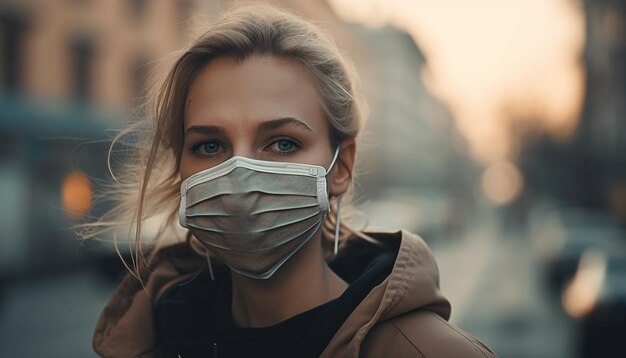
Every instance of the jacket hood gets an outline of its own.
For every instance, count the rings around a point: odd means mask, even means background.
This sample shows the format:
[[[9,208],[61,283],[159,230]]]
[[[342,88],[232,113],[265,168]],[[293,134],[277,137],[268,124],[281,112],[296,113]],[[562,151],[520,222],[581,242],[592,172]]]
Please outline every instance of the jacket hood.
[[[418,236],[405,231],[393,233],[366,233],[379,241],[383,245],[374,245],[358,239],[348,243],[328,265],[349,283],[355,281],[367,271],[377,270],[384,273],[367,291],[352,309],[325,346],[321,356],[357,356],[364,338],[377,322],[382,322],[415,310],[430,310],[447,321],[450,315],[450,306],[439,290],[439,273],[431,252],[423,240]],[[111,357],[153,357],[159,344],[154,314],[159,299],[168,289],[191,280],[206,268],[206,261],[184,243],[166,247],[155,252],[148,258],[151,269],[145,290],[133,276],[127,276],[118,288],[102,313],[96,327],[93,342],[94,350],[102,356]]]
[[[377,323],[392,319],[416,310],[428,310],[435,313],[447,321],[450,317],[451,307],[439,290],[439,272],[432,253],[424,241],[417,235],[404,231],[393,233],[369,233],[367,234],[390,246],[397,248],[397,254],[391,272],[384,281],[372,289],[362,302],[354,310],[337,332],[324,351],[321,357],[350,356],[358,356],[361,345],[367,334]]]

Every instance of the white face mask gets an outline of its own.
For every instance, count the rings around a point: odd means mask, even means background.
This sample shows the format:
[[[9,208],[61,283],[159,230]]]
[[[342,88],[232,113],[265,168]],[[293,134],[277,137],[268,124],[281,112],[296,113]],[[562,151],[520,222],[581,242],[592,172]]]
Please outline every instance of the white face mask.
[[[220,164],[192,175],[181,184],[181,200],[179,212],[179,223],[190,230],[200,243],[234,271],[252,278],[265,279],[270,277],[292,256],[318,232],[329,210],[326,176],[335,163],[339,152],[338,148],[328,169],[315,165],[257,160],[245,157],[235,156]]]

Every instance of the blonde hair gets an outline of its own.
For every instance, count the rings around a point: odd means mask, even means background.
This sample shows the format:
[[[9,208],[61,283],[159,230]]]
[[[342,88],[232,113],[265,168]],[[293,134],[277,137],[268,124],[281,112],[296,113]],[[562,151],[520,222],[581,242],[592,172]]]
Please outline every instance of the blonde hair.
[[[253,55],[273,56],[294,61],[308,70],[318,82],[320,104],[330,124],[332,144],[339,145],[346,140],[355,139],[360,130],[363,113],[363,105],[356,94],[356,76],[352,66],[341,54],[329,35],[316,26],[288,12],[270,6],[256,5],[232,9],[224,14],[190,45],[184,50],[160,85],[155,87],[148,97],[145,119],[120,132],[112,142],[109,159],[114,146],[124,137],[134,133],[140,133],[139,144],[130,154],[131,161],[125,165],[122,177],[115,176],[110,165],[111,174],[116,181],[105,196],[117,202],[115,207],[108,212],[98,221],[81,226],[80,235],[84,238],[95,237],[107,232],[112,232],[121,225],[129,225],[129,246],[134,235],[134,255],[131,254],[133,269],[125,266],[141,280],[142,274],[147,267],[141,243],[142,224],[147,219],[158,215],[164,219],[155,242],[169,229],[177,226],[177,211],[180,199],[179,189],[181,181],[179,173],[183,141],[183,120],[186,97],[191,83],[199,71],[215,58],[227,56],[243,61]],[[331,210],[322,229],[323,244],[326,252],[330,252],[335,234],[336,202],[331,202]],[[355,235],[368,239],[366,235],[342,223],[340,229],[341,240]]]

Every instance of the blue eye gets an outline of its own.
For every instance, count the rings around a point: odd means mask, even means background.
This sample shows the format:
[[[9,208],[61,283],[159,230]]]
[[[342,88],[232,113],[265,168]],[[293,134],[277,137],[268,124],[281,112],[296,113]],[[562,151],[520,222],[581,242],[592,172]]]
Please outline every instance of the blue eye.
[[[275,150],[282,153],[286,153],[294,151],[300,146],[295,142],[291,140],[282,139],[275,142],[274,141],[273,147],[275,147]]]
[[[202,142],[195,145],[192,149],[194,152],[198,152],[201,154],[215,154],[219,152],[221,147],[221,145],[217,142],[211,141],[207,141],[209,142]]]

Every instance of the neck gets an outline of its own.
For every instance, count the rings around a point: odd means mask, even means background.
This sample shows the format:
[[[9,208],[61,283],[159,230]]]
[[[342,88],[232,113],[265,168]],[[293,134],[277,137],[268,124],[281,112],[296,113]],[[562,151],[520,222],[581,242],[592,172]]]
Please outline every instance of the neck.
[[[296,315],[328,302],[340,296],[349,285],[335,274],[326,264],[321,247],[321,231],[306,244],[277,271],[271,278],[264,280],[254,279],[232,272],[232,314],[237,325],[244,327],[264,327],[274,325]]]

